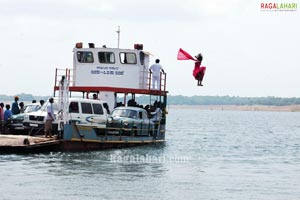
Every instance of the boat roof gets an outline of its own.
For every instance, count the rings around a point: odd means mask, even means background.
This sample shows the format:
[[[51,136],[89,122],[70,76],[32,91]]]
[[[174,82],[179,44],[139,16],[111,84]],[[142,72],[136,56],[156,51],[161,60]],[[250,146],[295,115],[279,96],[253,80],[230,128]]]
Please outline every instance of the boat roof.
[[[82,102],[91,103],[107,103],[107,102],[102,100],[96,99],[86,98],[74,97],[70,97],[69,100],[69,102],[74,101]],[[58,97],[54,97],[54,101],[58,101],[59,98]]]

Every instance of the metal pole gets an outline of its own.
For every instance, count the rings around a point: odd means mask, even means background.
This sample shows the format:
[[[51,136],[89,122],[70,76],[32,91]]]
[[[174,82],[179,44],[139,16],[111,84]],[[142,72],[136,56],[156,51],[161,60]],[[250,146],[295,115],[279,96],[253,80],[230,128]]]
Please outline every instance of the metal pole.
[[[118,30],[116,31],[118,35],[118,47],[117,45],[118,49],[120,45],[120,26],[118,26]]]

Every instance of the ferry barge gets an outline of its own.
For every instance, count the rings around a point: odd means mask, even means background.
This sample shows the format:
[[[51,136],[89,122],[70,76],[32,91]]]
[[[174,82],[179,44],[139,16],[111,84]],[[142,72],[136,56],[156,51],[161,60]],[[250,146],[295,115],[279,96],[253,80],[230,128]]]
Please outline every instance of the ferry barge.
[[[152,81],[152,74],[149,70],[150,56],[151,54],[143,50],[143,45],[139,44],[135,44],[133,49],[127,49],[100,47],[95,47],[94,43],[89,43],[88,48],[83,48],[83,43],[77,43],[73,51],[73,68],[59,69],[55,69],[55,75],[54,96],[58,96],[58,106],[60,111],[58,116],[59,120],[58,131],[60,132],[58,139],[53,139],[40,143],[37,147],[51,150],[68,151],[80,151],[116,148],[158,143],[162,143],[165,141],[167,96],[168,92],[166,89],[166,73],[161,73],[158,88],[153,88]],[[92,95],[102,101],[106,101],[108,105],[106,109],[108,113],[114,109],[119,109],[118,113],[124,112],[134,114],[131,116],[117,116],[115,110],[105,123],[80,123],[78,120],[70,118],[69,97],[79,94],[83,98],[92,98]],[[24,139],[22,144],[18,146],[18,150],[31,151],[35,151],[35,143],[31,143],[32,139]],[[139,106],[132,104],[140,94],[148,99],[148,105]],[[81,105],[81,112],[96,112],[94,107],[88,108],[84,111],[84,105]],[[13,150],[13,145],[9,148],[0,144],[0,151],[7,149]],[[160,115],[159,119],[151,119],[150,114]]]

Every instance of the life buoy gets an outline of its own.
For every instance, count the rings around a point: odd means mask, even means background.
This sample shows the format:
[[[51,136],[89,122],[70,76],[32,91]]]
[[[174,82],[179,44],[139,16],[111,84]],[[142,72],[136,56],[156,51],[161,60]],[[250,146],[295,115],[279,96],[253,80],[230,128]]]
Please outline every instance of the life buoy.
[[[28,138],[26,138],[23,140],[23,144],[26,145],[30,145],[30,142]]]

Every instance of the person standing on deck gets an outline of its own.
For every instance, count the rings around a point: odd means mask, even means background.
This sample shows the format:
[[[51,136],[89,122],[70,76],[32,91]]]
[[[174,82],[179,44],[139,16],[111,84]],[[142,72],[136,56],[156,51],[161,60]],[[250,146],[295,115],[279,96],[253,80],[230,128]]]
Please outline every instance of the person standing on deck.
[[[4,133],[7,133],[9,122],[10,124],[10,120],[12,116],[12,111],[10,110],[10,106],[8,103],[6,106],[6,109],[4,113]]]
[[[151,112],[152,118],[150,120],[155,123],[156,123],[160,122],[162,117],[161,102],[159,102],[155,101],[153,106],[152,109],[153,111]]]
[[[13,115],[20,114],[20,111],[18,103],[19,97],[17,96],[15,96],[14,99],[15,100],[12,104],[12,110],[11,111]]]
[[[40,100],[40,106],[42,107],[44,105],[45,101],[44,100]]]
[[[152,89],[159,89],[159,91],[161,87],[160,82],[161,82],[160,77],[160,72],[161,70],[164,74],[165,73],[161,65],[159,64],[160,60],[158,59],[156,59],[155,62],[155,64],[151,65],[149,69],[152,73]]]
[[[48,134],[51,138],[52,136],[52,132],[51,134],[52,128],[52,123],[55,119],[54,113],[53,102],[54,104],[54,99],[52,98],[49,99],[49,104],[47,106],[47,113],[45,127],[45,137],[48,137]]]
[[[0,105],[0,132],[3,133],[4,121],[4,103],[1,102]]]
[[[20,102],[19,104],[20,108],[20,113],[24,113],[25,109],[24,104],[24,102]]]

